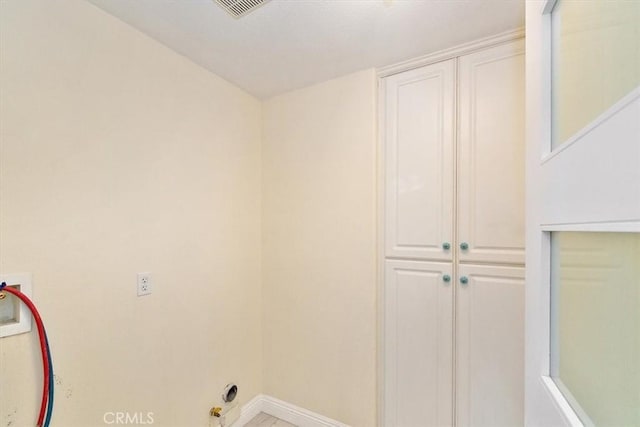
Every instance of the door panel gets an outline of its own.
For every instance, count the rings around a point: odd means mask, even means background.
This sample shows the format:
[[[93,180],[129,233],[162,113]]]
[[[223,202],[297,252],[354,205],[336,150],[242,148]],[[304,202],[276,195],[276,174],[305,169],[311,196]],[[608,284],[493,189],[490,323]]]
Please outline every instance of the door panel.
[[[473,262],[524,263],[524,88],[524,41],[516,41],[459,58],[459,97],[458,180],[458,240],[468,244],[468,249],[459,251],[459,259],[463,262]]]
[[[385,349],[385,399],[385,427],[419,427],[452,425],[453,414],[453,283],[443,281],[443,275],[452,275],[450,263],[435,263],[416,261],[393,261],[386,261],[384,325]]]
[[[468,278],[468,284],[457,283],[456,336],[457,360],[456,365],[456,414],[457,426],[492,427],[510,427],[523,425],[524,421],[524,268],[468,265],[459,265],[458,276]]]
[[[444,250],[442,246],[444,242],[452,243],[453,217],[454,88],[454,59],[387,77],[386,79],[385,136],[385,203],[386,207],[385,226],[385,256],[439,260],[452,260],[452,250]]]
[[[555,360],[550,360],[552,345],[558,337],[550,334],[559,313],[552,313],[551,265],[556,267],[550,251],[551,233],[561,232],[640,232],[640,152],[639,148],[640,134],[640,87],[628,80],[627,76],[637,77],[632,68],[618,66],[619,58],[626,62],[640,59],[637,31],[638,13],[630,13],[636,2],[590,2],[590,8],[562,0],[557,1],[526,1],[527,79],[527,278],[526,298],[527,326],[526,426],[586,426],[589,421],[570,404],[571,395],[550,378]],[[572,48],[585,39],[598,39],[598,46],[585,45],[587,49],[577,50]],[[604,402],[611,397],[603,387],[596,387]],[[593,269],[603,268],[600,263],[591,263]],[[580,364],[594,355],[586,353]],[[608,375],[599,369],[592,375]],[[634,32],[626,33],[627,21]],[[574,321],[579,320],[571,313],[567,316]],[[584,265],[588,257],[582,256],[580,261]],[[571,40],[563,40],[569,33]],[[590,296],[582,292],[581,298]]]

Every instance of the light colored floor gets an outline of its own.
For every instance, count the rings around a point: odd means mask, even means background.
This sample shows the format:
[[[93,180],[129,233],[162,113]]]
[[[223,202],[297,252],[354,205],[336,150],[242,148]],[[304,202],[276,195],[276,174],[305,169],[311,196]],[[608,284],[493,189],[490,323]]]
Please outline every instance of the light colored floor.
[[[299,427],[292,424],[262,412],[259,414],[246,424],[245,427]]]

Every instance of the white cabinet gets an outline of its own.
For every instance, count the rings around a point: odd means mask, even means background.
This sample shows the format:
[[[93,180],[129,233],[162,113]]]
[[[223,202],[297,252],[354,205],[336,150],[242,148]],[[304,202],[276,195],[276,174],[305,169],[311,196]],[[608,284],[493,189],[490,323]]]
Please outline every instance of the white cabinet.
[[[385,79],[384,103],[385,169],[385,255],[391,257],[442,260],[452,260],[453,250],[458,250],[460,261],[523,264],[524,257],[524,42],[518,41],[391,76]],[[442,245],[453,244],[454,222],[458,222],[458,246],[447,251]],[[457,182],[457,217],[454,221],[454,191]],[[456,115],[456,61],[458,69],[457,90],[458,106]],[[456,121],[459,135],[455,139]]]
[[[382,122],[384,169],[384,246],[385,272],[382,296],[383,426],[389,427],[466,426],[517,426],[523,424],[524,344],[524,88],[524,41],[518,40],[480,50],[455,58],[392,75],[383,79]]]
[[[384,296],[385,304],[385,400],[388,404],[385,413],[385,426],[438,426],[451,425],[453,420],[453,288],[451,263],[388,260],[386,264]]]
[[[525,187],[524,176],[524,92],[524,42],[516,42],[477,52],[460,58],[458,64],[458,137],[457,141],[458,157],[458,183],[457,188],[459,244],[467,243],[468,250],[460,250],[459,261],[509,263],[524,264],[524,191]]]
[[[487,265],[461,265],[457,268],[459,277],[456,298],[456,426],[514,427],[523,425],[524,399],[524,268]],[[460,283],[465,277],[467,284]]]
[[[387,77],[385,87],[385,165],[386,235],[385,244],[387,257],[396,257],[439,260],[452,260],[453,247],[444,250],[442,246],[446,241],[451,245],[453,234],[454,137],[455,61],[450,60]]]

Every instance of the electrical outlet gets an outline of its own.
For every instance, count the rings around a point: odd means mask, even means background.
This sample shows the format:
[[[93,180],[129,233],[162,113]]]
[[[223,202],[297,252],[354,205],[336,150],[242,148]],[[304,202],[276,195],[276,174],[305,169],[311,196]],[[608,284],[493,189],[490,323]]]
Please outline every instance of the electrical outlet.
[[[137,295],[140,296],[147,295],[152,293],[152,280],[151,273],[137,273]]]

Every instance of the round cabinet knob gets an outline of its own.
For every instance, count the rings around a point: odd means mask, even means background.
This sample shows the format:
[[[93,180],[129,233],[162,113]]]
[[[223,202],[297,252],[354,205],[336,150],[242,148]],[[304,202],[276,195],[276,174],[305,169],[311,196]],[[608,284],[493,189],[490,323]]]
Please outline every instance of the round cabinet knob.
[[[445,283],[449,283],[451,280],[451,279],[450,275],[445,275],[447,274],[443,275],[442,279]]]
[[[460,249],[463,250],[468,250],[469,247],[468,243],[464,242],[460,243]]]
[[[466,285],[468,282],[468,278],[465,276],[461,276],[460,279],[459,278],[461,284]]]
[[[451,248],[451,244],[448,242],[444,242],[442,245],[442,249],[445,250],[449,250]]]

